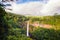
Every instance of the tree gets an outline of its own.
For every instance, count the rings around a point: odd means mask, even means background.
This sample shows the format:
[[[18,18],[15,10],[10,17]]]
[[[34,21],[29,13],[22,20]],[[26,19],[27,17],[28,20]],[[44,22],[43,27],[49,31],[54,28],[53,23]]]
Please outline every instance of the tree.
[[[6,13],[2,6],[0,4],[0,40],[5,40],[5,38],[7,34],[7,29],[8,31],[7,27],[8,29],[7,25],[8,26],[4,18],[4,17]]]
[[[57,33],[57,30],[51,29],[38,28],[39,29],[37,29],[31,33],[33,35],[30,37],[36,40],[60,40],[60,34],[59,36],[60,32],[59,30]]]

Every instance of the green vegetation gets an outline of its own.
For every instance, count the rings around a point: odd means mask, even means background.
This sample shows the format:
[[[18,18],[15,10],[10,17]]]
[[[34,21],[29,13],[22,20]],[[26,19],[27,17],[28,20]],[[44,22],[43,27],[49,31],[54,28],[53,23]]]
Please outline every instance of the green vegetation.
[[[6,36],[7,38],[7,40],[32,40],[32,39],[26,36],[26,29],[23,28],[27,26],[24,26],[27,24],[24,24],[26,20],[27,21],[29,19],[24,16],[15,15],[11,13],[7,13],[4,17],[8,24],[8,35]]]
[[[27,30],[23,29],[23,27],[25,24],[22,23],[24,22],[25,23],[26,20],[29,20],[27,19],[25,20],[26,17],[22,16],[20,16],[14,15],[10,13],[10,14],[5,12],[5,11],[1,6],[0,8],[0,40],[32,40],[32,39],[26,36],[26,31]],[[21,24],[22,24],[22,25],[21,26]]]
[[[37,29],[31,33],[33,35],[31,37],[36,40],[60,40],[60,30],[58,31],[57,31],[53,29],[49,29],[39,28]]]
[[[6,13],[4,9],[3,10],[2,6],[0,6],[0,40],[5,40],[7,38],[5,36],[7,35],[8,27],[7,23],[4,18],[4,17]]]
[[[20,15],[16,15],[11,13],[4,12],[6,11],[1,7],[0,8],[0,40],[60,40],[60,15],[56,15],[56,14],[53,16],[48,16],[38,17],[34,17],[30,16],[32,17],[28,16],[30,17]],[[52,29],[40,28],[41,27],[36,28],[35,26],[30,25],[30,33],[29,31],[30,36],[28,38],[26,35],[26,23],[27,25],[26,21],[28,21],[29,19],[29,22],[33,24],[33,22],[39,22],[41,24],[48,24],[52,26],[53,28]],[[48,27],[49,27],[49,26],[48,25]]]

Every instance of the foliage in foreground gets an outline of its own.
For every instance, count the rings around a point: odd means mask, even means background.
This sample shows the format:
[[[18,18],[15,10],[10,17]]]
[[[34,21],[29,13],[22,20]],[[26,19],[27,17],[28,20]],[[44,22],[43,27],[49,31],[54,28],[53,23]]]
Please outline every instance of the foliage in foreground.
[[[15,29],[14,27],[13,29],[9,29],[8,36],[7,35],[7,40],[32,40],[32,39],[26,36],[26,31],[23,29],[17,28]]]
[[[4,18],[4,17],[6,13],[4,9],[3,9],[1,5],[0,6],[0,40],[5,40],[6,38],[7,33],[8,31],[8,27],[7,23]]]
[[[49,29],[39,28],[37,29],[31,33],[33,35],[31,37],[36,40],[60,40],[60,30],[57,30],[57,31],[53,29]]]
[[[25,16],[21,16],[20,14],[20,16],[16,15],[10,13],[9,15],[9,13],[4,16],[6,17],[4,17],[8,24],[8,31],[7,40],[32,40],[32,39],[26,36],[26,31],[23,27],[26,25],[24,24],[27,19]]]

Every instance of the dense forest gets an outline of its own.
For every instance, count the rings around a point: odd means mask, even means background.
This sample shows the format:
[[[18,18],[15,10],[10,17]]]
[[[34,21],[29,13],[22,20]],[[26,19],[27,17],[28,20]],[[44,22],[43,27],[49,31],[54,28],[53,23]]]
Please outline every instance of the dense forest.
[[[5,12],[5,11],[0,5],[0,40],[60,40],[60,15],[57,15],[57,13],[53,16],[26,16],[20,15],[16,15],[12,13],[9,13]],[[38,26],[31,25],[35,23],[36,25],[38,22],[39,26],[40,24],[44,25],[50,25],[53,27],[51,28],[46,28]],[[29,29],[30,33],[29,31],[29,37],[26,36],[26,28],[27,22],[28,20],[30,24],[29,25]],[[50,26],[46,26],[48,27]],[[36,22],[37,22],[37,23],[36,24]]]

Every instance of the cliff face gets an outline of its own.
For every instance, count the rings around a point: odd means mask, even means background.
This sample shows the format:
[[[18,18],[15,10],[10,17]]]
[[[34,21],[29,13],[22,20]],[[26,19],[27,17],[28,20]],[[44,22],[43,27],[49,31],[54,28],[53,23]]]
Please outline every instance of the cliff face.
[[[53,27],[52,25],[48,24],[41,24],[37,22],[33,22],[35,23],[29,24],[37,28],[40,27],[49,29]]]

